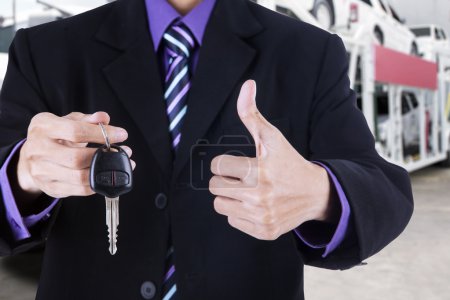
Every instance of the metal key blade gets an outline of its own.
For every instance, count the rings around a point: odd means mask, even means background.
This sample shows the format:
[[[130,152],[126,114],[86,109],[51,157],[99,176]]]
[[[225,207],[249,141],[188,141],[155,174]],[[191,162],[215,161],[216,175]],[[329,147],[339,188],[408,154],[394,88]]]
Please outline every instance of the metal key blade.
[[[108,229],[109,249],[112,256],[117,252],[117,233],[119,222],[119,198],[111,198],[105,197],[106,209],[106,224]]]

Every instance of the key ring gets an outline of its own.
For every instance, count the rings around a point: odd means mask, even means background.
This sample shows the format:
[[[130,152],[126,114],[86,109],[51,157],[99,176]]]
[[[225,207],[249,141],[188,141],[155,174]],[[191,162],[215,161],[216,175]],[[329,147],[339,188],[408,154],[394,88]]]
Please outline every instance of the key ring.
[[[109,139],[109,138],[103,124],[101,123],[99,123],[99,125],[101,129],[103,136],[105,140],[106,146],[108,151],[110,151],[111,145]]]

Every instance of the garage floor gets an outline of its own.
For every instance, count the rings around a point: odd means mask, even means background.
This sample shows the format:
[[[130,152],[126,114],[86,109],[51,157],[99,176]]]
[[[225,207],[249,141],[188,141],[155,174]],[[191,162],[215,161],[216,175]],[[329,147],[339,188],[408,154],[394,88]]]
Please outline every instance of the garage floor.
[[[313,268],[306,268],[305,291],[307,300],[373,300],[377,299],[396,300],[450,300],[450,169],[429,168],[412,174],[415,197],[415,213],[409,227],[402,236],[381,253],[367,261],[368,265],[363,267],[357,267],[345,272],[321,270]],[[0,259],[0,300],[29,300],[34,298],[40,262],[40,254],[28,254],[17,257]]]

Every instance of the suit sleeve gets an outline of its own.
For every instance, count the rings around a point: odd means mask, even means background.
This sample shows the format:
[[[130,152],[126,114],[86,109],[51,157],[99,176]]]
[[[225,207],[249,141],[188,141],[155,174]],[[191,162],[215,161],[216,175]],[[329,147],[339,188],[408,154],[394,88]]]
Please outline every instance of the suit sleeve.
[[[325,258],[337,248],[343,241],[347,233],[349,220],[351,213],[349,203],[340,183],[328,167],[322,164],[315,162],[325,168],[332,183],[337,199],[335,200],[340,202],[340,215],[338,224],[322,222],[306,222],[294,230],[295,233],[303,243],[312,249],[322,250],[323,252],[322,257]]]
[[[22,141],[26,137],[28,125],[33,117],[38,113],[49,111],[49,108],[43,97],[34,67],[32,56],[28,42],[26,30],[19,30],[17,33],[9,51],[9,59],[7,71],[0,94],[0,165],[3,166],[16,145]],[[9,225],[12,220],[8,220],[3,198],[4,193],[0,193],[0,234],[0,256],[10,255],[26,251],[42,243],[48,234],[50,227],[51,221],[45,222],[34,227],[30,232],[31,237],[17,242]],[[56,212],[51,216],[54,218]]]
[[[357,107],[355,93],[351,90],[348,75],[348,60],[345,47],[341,39],[335,35],[330,35],[315,89],[315,94],[310,113],[311,118],[310,122],[309,159],[320,162],[329,168],[338,179],[348,199],[351,213],[346,237],[332,253],[324,259],[317,252],[300,245],[306,263],[315,266],[332,269],[346,269],[362,263],[362,261],[378,252],[399,236],[410,220],[413,210],[413,199],[409,175],[404,169],[389,163],[379,156],[375,149],[375,142],[362,113]]]

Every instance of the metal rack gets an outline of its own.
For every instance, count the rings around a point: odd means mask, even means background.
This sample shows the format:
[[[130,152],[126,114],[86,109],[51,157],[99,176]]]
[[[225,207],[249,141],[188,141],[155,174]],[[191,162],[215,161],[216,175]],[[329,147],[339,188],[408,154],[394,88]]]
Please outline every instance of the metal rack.
[[[370,35],[366,34],[368,28],[361,27],[353,36],[340,35],[346,46],[349,56],[349,76],[352,87],[357,93],[359,100],[360,107],[376,140],[376,147],[381,156],[411,172],[439,162],[450,164],[449,152],[450,134],[449,114],[450,110],[450,55],[445,53],[436,53],[439,57],[438,63],[429,62],[416,57],[405,54],[376,45]],[[405,151],[402,106],[402,96],[405,92],[413,93],[418,102],[419,142],[416,153],[410,154]],[[262,0],[256,2],[274,11],[279,5],[295,13],[297,17],[316,26],[320,27],[312,15],[301,6],[297,0]],[[378,130],[378,120],[377,103],[379,99],[380,92],[387,97],[388,117],[387,135],[385,140],[381,141]]]

